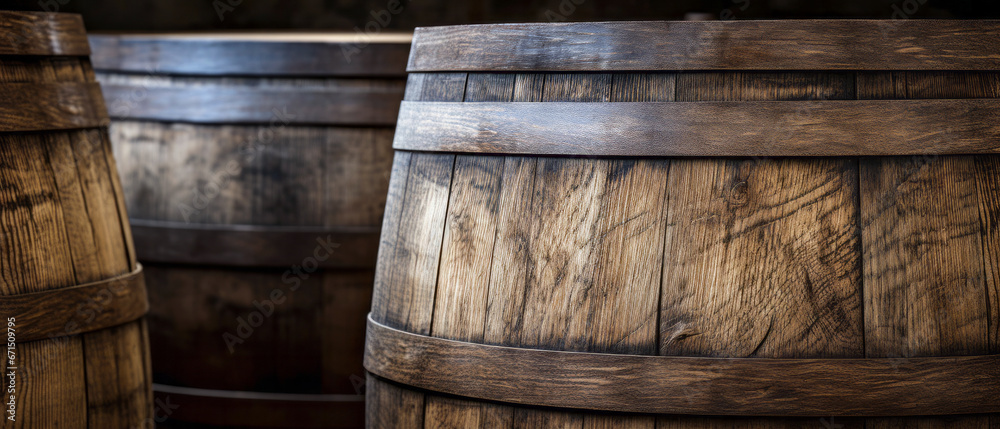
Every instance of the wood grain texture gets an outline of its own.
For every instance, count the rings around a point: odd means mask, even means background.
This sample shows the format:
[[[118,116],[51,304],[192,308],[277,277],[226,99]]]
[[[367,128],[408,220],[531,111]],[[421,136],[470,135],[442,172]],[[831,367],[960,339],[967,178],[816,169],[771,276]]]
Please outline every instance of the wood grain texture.
[[[751,102],[706,101],[695,103],[579,103],[432,103],[403,101],[393,148],[400,150],[499,154],[626,156],[854,156],[932,154],[988,154],[1000,152],[1000,129],[989,119],[1000,115],[1000,102],[994,99],[972,100],[761,101]],[[777,138],[794,134],[794,139]]]
[[[361,407],[321,407],[322,395],[358,394],[365,373],[361,364],[364,316],[371,305],[373,270],[392,158],[391,141],[395,112],[403,95],[402,65],[407,48],[405,38],[382,37],[346,62],[342,52],[354,39],[331,35],[232,34],[226,35],[161,34],[95,37],[94,52],[111,113],[117,163],[125,182],[124,200],[136,222],[137,255],[146,262],[151,301],[150,332],[154,379],[167,387],[223,391],[256,399],[250,404],[236,401],[232,408],[199,406],[170,416],[174,425],[202,425],[276,427],[279,416],[287,417],[286,426],[317,427],[332,421],[358,428]],[[315,406],[303,407],[277,397],[268,405],[270,393],[300,395]],[[269,409],[275,418],[254,418]]]
[[[959,357],[915,358],[900,363],[890,359],[783,359],[674,357],[557,351],[484,345],[414,334],[369,321],[365,365],[372,373],[407,385],[438,392],[508,403],[565,408],[641,413],[766,416],[859,416],[956,414],[1000,411],[1000,386],[988,381],[1000,375],[1000,355]]]
[[[370,268],[375,265],[379,229],[371,227],[326,228],[320,227],[288,227],[241,225],[213,225],[141,220],[132,221],[134,239],[140,251],[138,255],[141,260],[158,263],[241,266],[246,267],[286,267],[302,263],[303,258],[313,255],[320,268]]]
[[[688,21],[509,24],[432,27],[416,29],[412,51],[407,69],[411,72],[535,71],[755,70],[995,70],[1000,59],[996,53],[1000,40],[1000,24],[996,21],[879,20]]]
[[[874,158],[861,162],[862,193],[861,206],[864,250],[866,338],[866,355],[870,357],[889,357],[903,363],[916,356],[956,356],[996,352],[991,346],[990,333],[997,316],[990,270],[996,270],[989,260],[995,251],[991,237],[991,225],[986,214],[994,209],[995,195],[988,186],[997,173],[983,171],[977,166],[993,161],[993,156],[971,157],[925,156],[906,158]],[[964,98],[995,97],[1000,88],[996,74],[902,72],[858,74],[858,98]],[[916,425],[938,428],[992,428],[989,416],[969,416],[946,419],[869,419],[867,426],[874,429],[889,429]]]
[[[859,298],[860,280],[855,209],[857,170],[851,159],[772,159],[755,157],[732,159],[673,159],[667,191],[667,235],[664,262],[660,325],[660,354],[671,355],[780,358],[795,357],[862,357],[862,316]],[[678,102],[789,100],[817,100],[852,97],[854,82],[850,74],[810,73],[711,72],[678,74]],[[689,417],[658,421],[658,426],[674,428],[794,428],[818,423],[817,419],[779,418],[735,421],[716,417]],[[774,142],[796,139],[798,135],[785,132],[768,136]],[[811,116],[800,111],[793,116],[807,122]]]
[[[28,334],[17,339],[18,403],[17,422],[4,427],[58,427],[77,428],[132,427],[143,423],[152,413],[147,345],[143,338],[145,328],[141,320],[105,329],[94,329],[137,319],[147,307],[141,282],[127,282],[129,287],[117,288],[115,282],[98,287],[72,288],[126,274],[136,269],[117,175],[111,158],[111,146],[105,128],[79,130],[0,134],[0,237],[5,244],[0,250],[0,294],[12,297],[3,304],[16,304],[22,294],[58,294],[61,289],[68,293],[36,304],[16,327]],[[0,62],[0,86],[35,84],[85,88],[94,103],[86,104],[87,115],[103,115],[104,108],[87,58],[55,58],[41,56],[4,58]],[[52,113],[64,108],[66,116],[85,115],[70,97],[65,106],[54,106]],[[32,330],[47,326],[50,334],[41,339],[31,337]],[[42,25],[41,34],[59,29]],[[3,92],[12,99],[25,96]],[[50,49],[62,49],[57,42]],[[89,126],[104,127],[104,122]]]
[[[265,126],[246,125],[242,126],[153,123],[137,121],[115,121],[111,126],[117,160],[125,188],[125,197],[131,217],[141,220],[206,224],[331,227],[378,227],[381,223],[392,162],[391,129],[289,126],[275,130]]]
[[[275,109],[285,109],[291,112],[285,123],[324,125],[391,126],[396,122],[400,100],[403,94],[402,88],[389,91],[375,89],[368,91],[355,91],[321,90],[314,88],[233,88],[208,84],[197,87],[147,87],[136,85],[105,84],[101,87],[107,100],[127,99],[134,94],[145,94],[118,117],[124,119],[213,124],[262,124],[277,123],[283,120],[276,116]]]
[[[79,15],[69,14],[4,11],[0,11],[0,55],[74,56],[87,56],[90,52],[83,20]]]
[[[106,126],[108,122],[107,111],[102,100],[98,83],[89,83],[65,82],[61,83],[0,83],[0,93],[5,94],[5,102],[0,108],[0,132],[18,132],[91,128]]]
[[[442,257],[443,233],[448,213],[449,195],[457,162],[454,155],[400,153],[395,158],[376,273],[372,307],[374,316],[393,326],[427,334],[432,331],[433,312],[439,280],[439,262]],[[369,427],[423,427],[425,407],[433,413],[434,399],[426,401],[422,393],[409,392],[379,381],[369,381],[367,399],[377,405],[369,409]],[[437,100],[460,101],[464,99],[467,76],[446,74],[425,79],[421,76],[411,77],[406,96],[422,100]],[[372,413],[384,414],[376,418]]]
[[[95,69],[145,73],[153,71],[166,74],[217,76],[235,75],[254,76],[360,76],[403,77],[410,45],[408,33],[390,37],[376,37],[368,44],[351,33],[283,34],[279,33],[261,34],[167,34],[90,35]]]
[[[18,341],[27,342],[68,335],[75,335],[125,324],[141,317],[149,310],[143,274],[140,268],[130,274],[87,284],[48,291],[6,296],[0,306],[0,313],[15,318],[25,327],[18,330]],[[79,312],[78,304],[92,302],[101,302],[101,312]],[[46,313],[38,312],[38,308],[47,308]]]

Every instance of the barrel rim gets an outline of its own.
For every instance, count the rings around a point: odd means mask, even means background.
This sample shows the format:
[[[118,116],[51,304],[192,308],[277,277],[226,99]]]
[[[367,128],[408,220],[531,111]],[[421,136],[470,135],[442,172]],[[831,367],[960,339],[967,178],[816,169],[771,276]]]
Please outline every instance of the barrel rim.
[[[37,56],[86,56],[91,53],[82,16],[78,14],[41,12],[11,11],[0,11],[0,55]]]
[[[627,71],[684,70],[1000,70],[1000,20],[893,20],[809,19],[803,20],[664,21],[611,21],[599,22],[488,24],[424,27],[416,28],[407,68],[409,72]],[[979,38],[975,44],[967,43],[972,36]],[[571,36],[573,44],[564,43]]]

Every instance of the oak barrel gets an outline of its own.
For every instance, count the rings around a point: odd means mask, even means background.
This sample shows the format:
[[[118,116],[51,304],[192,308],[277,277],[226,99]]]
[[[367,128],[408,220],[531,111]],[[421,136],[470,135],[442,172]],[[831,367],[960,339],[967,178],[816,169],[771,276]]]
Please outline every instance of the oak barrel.
[[[392,160],[391,139],[405,84],[405,65],[411,36],[386,34],[366,40],[345,34],[210,34],[92,35],[95,65],[112,118],[111,129],[140,260],[146,266],[151,306],[149,325],[156,398],[169,398],[180,407],[170,416],[173,423],[231,427],[358,427],[363,426],[365,373],[362,366],[366,314],[369,308],[380,227]]]
[[[702,428],[1000,428],[1000,121],[1000,21],[819,21],[622,22],[433,27],[416,30],[408,66],[410,74],[394,140],[395,156],[382,234],[366,348],[368,423],[371,428],[531,427]]]
[[[107,130],[107,112],[88,57],[90,53],[82,20],[79,15],[0,11],[0,162],[0,314],[6,329],[5,353],[0,365],[3,376],[3,428],[153,428],[154,415],[150,381],[147,330],[142,318],[148,308],[141,268],[136,262],[121,190]]]

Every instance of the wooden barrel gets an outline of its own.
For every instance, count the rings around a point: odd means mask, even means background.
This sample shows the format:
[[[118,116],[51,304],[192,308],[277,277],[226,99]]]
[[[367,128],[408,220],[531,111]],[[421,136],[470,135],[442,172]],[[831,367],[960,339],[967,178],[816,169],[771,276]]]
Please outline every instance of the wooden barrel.
[[[83,22],[78,15],[0,11],[0,160],[0,314],[6,329],[5,353],[0,365],[3,376],[3,428],[153,428],[154,418],[150,383],[147,330],[142,317],[148,309],[141,268],[136,262],[121,190],[107,130],[107,112],[88,57],[89,51]]]
[[[368,419],[371,428],[489,427],[750,428],[997,428],[1000,423],[1000,125],[1000,22],[847,20],[530,24],[425,28],[416,30],[408,67],[410,74],[394,140],[395,156],[367,333]]]
[[[112,117],[111,130],[140,261],[146,266],[151,305],[150,334],[155,395],[170,398],[180,407],[170,416],[176,422],[238,427],[359,427],[363,425],[365,372],[362,366],[365,320],[370,301],[380,228],[392,159],[391,139],[405,84],[405,65],[411,35],[388,35],[360,41],[350,34],[166,34],[91,36],[95,64]]]

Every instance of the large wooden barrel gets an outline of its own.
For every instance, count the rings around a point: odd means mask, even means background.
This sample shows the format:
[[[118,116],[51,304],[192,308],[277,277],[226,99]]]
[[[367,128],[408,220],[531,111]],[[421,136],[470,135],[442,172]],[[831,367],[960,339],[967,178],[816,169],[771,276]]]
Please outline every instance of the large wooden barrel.
[[[395,156],[367,335],[368,421],[371,428],[491,427],[748,428],[1000,428],[1000,171],[1000,23],[994,21],[810,21],[634,22],[466,26],[417,29],[411,51],[408,83],[394,142]]]
[[[140,260],[146,266],[151,305],[150,330],[155,395],[171,398],[179,407],[170,417],[176,422],[239,427],[360,427],[363,423],[365,373],[362,366],[365,320],[370,304],[379,233],[392,159],[391,139],[405,84],[405,66],[411,35],[385,35],[367,41],[343,34],[174,34],[91,36],[95,64],[112,117],[111,131]]]
[[[0,11],[0,162],[0,315],[6,328],[5,355],[0,361],[4,428],[153,428],[154,418],[150,382],[147,331],[142,318],[148,307],[140,266],[136,262],[121,190],[107,130],[107,112],[88,57],[89,49],[82,20],[77,15]]]

